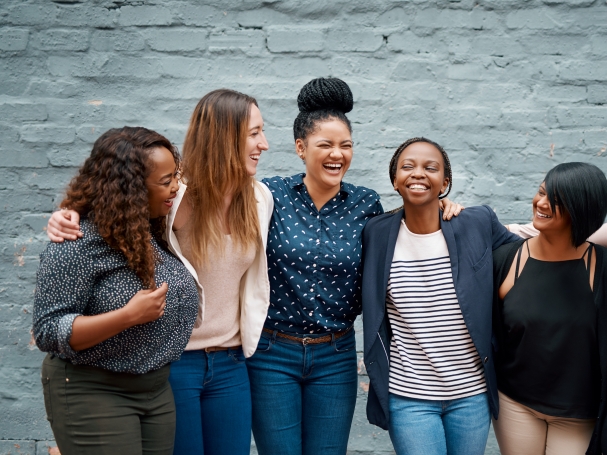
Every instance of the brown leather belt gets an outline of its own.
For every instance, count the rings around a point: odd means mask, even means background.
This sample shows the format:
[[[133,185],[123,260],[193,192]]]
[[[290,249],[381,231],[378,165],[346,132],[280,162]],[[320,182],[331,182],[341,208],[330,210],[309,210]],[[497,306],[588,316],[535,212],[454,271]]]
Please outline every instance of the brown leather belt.
[[[287,339],[301,343],[304,345],[311,344],[319,344],[329,342],[333,339],[338,339],[342,337],[348,333],[352,329],[352,325],[349,328],[343,331],[335,332],[331,335],[326,335],[321,337],[317,337],[313,338],[304,336],[300,337],[290,335],[278,332],[275,334],[279,337]],[[274,333],[274,331],[264,327],[263,331],[267,333]]]
[[[239,349],[241,348],[240,344],[239,346],[227,347],[209,347],[202,349],[207,353],[221,351],[226,351],[230,349],[235,350]]]

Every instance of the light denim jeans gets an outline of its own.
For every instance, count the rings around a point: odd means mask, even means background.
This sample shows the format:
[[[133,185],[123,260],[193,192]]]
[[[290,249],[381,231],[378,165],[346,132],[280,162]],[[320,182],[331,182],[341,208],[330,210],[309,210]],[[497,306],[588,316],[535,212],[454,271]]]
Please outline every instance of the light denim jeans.
[[[390,421],[389,426],[389,433],[397,455],[483,455],[485,450],[490,426],[490,412],[486,393],[464,398],[452,400],[425,400],[409,398],[390,393],[389,400]]]
[[[174,455],[249,455],[251,442],[251,405],[249,381],[243,353],[241,347],[232,349],[207,353],[203,350],[184,351],[180,360],[172,363],[169,378],[175,400],[176,416],[176,426]]]
[[[253,409],[253,433],[259,455],[345,455],[356,401],[358,379],[354,329],[340,338],[325,343],[304,345],[263,331],[256,353],[246,360],[250,378]]]

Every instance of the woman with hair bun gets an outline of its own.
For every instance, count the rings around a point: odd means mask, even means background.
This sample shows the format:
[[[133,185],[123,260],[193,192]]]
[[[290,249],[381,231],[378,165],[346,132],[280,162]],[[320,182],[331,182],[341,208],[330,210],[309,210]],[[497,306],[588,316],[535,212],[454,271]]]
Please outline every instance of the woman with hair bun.
[[[256,352],[247,362],[251,383],[253,407],[253,430],[258,452],[262,455],[345,455],[357,394],[357,361],[353,323],[361,308],[359,293],[361,274],[361,232],[368,219],[383,212],[376,191],[342,182],[353,157],[352,128],[345,114],[353,108],[352,92],[345,82],[336,78],[317,78],[302,87],[298,97],[299,113],[293,124],[296,152],[305,165],[305,174],[264,179],[274,197],[274,211],[270,225],[267,250],[271,290],[269,311]]]
[[[600,169],[591,164],[572,162],[557,165],[548,172],[533,200],[533,227],[539,231],[538,237],[504,246],[494,253],[494,331],[497,341],[496,364],[500,411],[494,426],[501,453],[505,455],[576,455],[605,453],[607,449],[605,424],[607,412],[607,291],[607,257],[605,248],[585,240],[600,228],[607,215],[607,179]]]
[[[94,144],[91,154],[69,186],[61,207],[72,209],[82,217],[80,225],[82,237],[78,242],[50,243],[41,255],[34,303],[33,332],[38,348],[48,353],[43,362],[41,375],[47,416],[60,451],[63,455],[85,454],[172,454],[175,429],[175,407],[169,381],[169,363],[178,360],[187,342],[197,317],[198,293],[194,280],[180,261],[170,253],[162,237],[165,221],[178,190],[177,178],[180,161],[177,151],[165,137],[144,128],[125,128],[106,131]]]

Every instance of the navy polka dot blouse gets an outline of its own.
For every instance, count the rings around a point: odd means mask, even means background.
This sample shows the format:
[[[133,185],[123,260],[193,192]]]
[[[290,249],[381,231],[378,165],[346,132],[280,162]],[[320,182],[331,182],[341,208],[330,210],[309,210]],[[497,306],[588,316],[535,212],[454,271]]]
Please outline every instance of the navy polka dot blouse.
[[[360,292],[361,276],[361,230],[371,217],[383,213],[378,194],[372,190],[342,182],[341,191],[318,211],[314,205],[303,182],[304,173],[290,177],[276,177],[263,180],[274,196],[274,210],[270,225],[267,247],[268,266],[271,290],[269,311],[265,327],[279,332],[303,335],[342,331],[350,327],[361,310]]]
[[[152,240],[153,247],[162,261],[156,265],[155,279],[158,284],[168,283],[165,312],[162,317],[152,322],[132,327],[91,348],[76,352],[69,345],[73,320],[80,315],[95,315],[122,308],[142,287],[142,283],[133,270],[128,267],[126,259],[122,253],[110,247],[102,238],[93,224],[85,219],[79,223],[84,237],[76,241],[66,241],[62,243],[50,243],[41,254],[34,303],[33,330],[37,345],[43,351],[54,354],[73,363],[94,366],[117,372],[124,372],[142,374],[159,368],[179,358],[187,343],[196,319],[198,308],[198,291],[194,280],[183,264],[169,252]]]

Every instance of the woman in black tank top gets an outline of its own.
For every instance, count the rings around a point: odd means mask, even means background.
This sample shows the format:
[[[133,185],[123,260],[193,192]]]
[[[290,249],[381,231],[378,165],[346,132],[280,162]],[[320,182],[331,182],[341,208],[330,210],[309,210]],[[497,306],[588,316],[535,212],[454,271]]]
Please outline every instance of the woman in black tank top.
[[[584,240],[601,226],[607,214],[607,180],[604,173],[595,166],[583,163],[567,163],[556,166],[549,172],[533,200],[533,225],[540,233],[535,239],[506,245],[494,252],[495,293],[494,316],[494,331],[497,343],[496,366],[500,396],[500,413],[494,427],[502,455],[566,455],[603,453],[605,446],[601,449],[605,413],[606,381],[600,382],[607,374],[607,295],[604,288],[607,283],[607,250]]]

